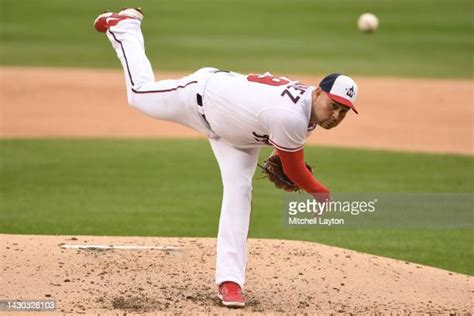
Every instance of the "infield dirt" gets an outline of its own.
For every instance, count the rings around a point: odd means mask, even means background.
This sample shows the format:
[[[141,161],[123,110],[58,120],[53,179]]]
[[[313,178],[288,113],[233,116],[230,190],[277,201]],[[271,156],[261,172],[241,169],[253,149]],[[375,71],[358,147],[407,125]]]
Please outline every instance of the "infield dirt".
[[[193,130],[175,124],[152,119],[127,106],[124,78],[122,72],[117,70],[94,70],[2,67],[0,71],[1,77],[1,113],[0,138],[41,137],[104,137],[129,138],[170,137],[193,138],[202,136]],[[462,80],[374,78],[354,77],[360,86],[360,95],[357,103],[360,115],[350,113],[338,128],[330,131],[318,128],[308,140],[308,144],[314,144],[349,147],[466,154],[473,155],[473,101],[474,81]],[[322,76],[293,76],[306,84],[317,85]],[[164,73],[158,72],[155,78],[180,78],[184,73]]]
[[[5,299],[46,299],[57,300],[58,311],[66,313],[143,313],[164,312],[188,314],[193,313],[242,313],[219,306],[214,283],[215,239],[195,238],[165,238],[11,235],[0,235],[1,245],[1,279],[0,298]],[[309,242],[249,239],[249,261],[245,294],[247,302],[246,313],[361,313],[465,313],[472,312],[473,277],[402,261],[384,258]],[[63,244],[109,245],[177,246],[179,251],[145,250],[79,250],[62,248]]]

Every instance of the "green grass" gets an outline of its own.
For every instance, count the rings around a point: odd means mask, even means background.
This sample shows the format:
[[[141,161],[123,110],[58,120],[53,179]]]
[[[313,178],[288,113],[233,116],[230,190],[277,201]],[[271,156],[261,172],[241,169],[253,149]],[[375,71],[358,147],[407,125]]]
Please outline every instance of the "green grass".
[[[216,237],[222,189],[216,161],[206,141],[200,140],[1,140],[0,221],[0,233],[35,234],[172,236],[195,236]],[[305,229],[285,228],[281,222],[282,191],[274,189],[267,181],[255,179],[254,184],[253,211],[250,238],[281,238],[313,241],[425,264],[473,275],[474,251],[472,245],[472,229],[351,229],[347,228],[327,229]],[[335,192],[474,192],[474,158],[466,156],[414,154],[392,152],[353,150],[322,147],[306,147],[306,157],[316,168],[318,177]],[[263,149],[261,160],[268,154],[270,149]]]
[[[0,0],[1,11],[0,65],[13,65],[99,67],[120,67],[107,40],[93,30],[92,23],[97,14],[107,9],[117,10],[125,6],[141,6],[147,15],[143,27],[147,43],[147,52],[155,68],[163,70],[189,70],[210,66],[246,72],[260,72],[269,70],[276,73],[312,73],[345,72],[350,74],[473,78],[473,43],[472,39],[474,11],[473,0],[420,0],[416,1],[406,0],[337,0],[297,0],[293,1],[277,0],[177,0],[153,1],[123,0],[83,1],[69,0]],[[360,33],[355,26],[358,15],[368,11],[377,14],[381,22],[380,31],[370,35]]]

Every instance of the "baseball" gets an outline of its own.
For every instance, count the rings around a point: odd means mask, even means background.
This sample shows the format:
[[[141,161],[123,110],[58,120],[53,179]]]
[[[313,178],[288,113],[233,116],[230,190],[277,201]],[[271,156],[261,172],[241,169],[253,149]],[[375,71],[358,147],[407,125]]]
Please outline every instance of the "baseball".
[[[379,25],[379,21],[377,17],[374,14],[370,13],[364,13],[359,17],[357,25],[358,25],[358,29],[363,32],[368,33],[376,31]]]

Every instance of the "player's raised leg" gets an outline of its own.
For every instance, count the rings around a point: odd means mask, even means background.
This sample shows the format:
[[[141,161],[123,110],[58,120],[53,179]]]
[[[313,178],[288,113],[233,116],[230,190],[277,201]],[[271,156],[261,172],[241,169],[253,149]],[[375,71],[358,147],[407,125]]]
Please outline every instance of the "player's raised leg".
[[[150,63],[145,53],[144,39],[140,28],[143,17],[142,10],[129,8],[116,13],[109,12],[99,15],[95,22],[95,28],[100,32],[106,32],[107,36],[116,52],[118,57],[122,64],[124,70],[127,87],[127,93],[129,101],[132,105],[135,94],[142,89],[144,85],[151,85],[155,83],[155,77]]]
[[[245,273],[247,261],[247,238],[249,229],[251,210],[252,178],[255,172],[259,152],[259,148],[241,149],[236,148],[222,140],[210,139],[210,143],[220,168],[223,185],[223,197],[219,225],[217,244],[216,273],[216,283],[220,285],[219,294],[223,304],[229,306],[243,306],[244,302],[240,294],[240,288],[245,284]]]
[[[106,33],[123,67],[126,82],[128,103],[142,112],[157,119],[172,121],[192,128],[208,135],[209,131],[201,116],[197,110],[196,97],[198,90],[198,82],[203,81],[213,68],[202,69],[188,76],[175,80],[164,80],[156,81],[150,62],[145,53],[144,39],[140,28],[143,18],[143,12],[138,9],[125,9],[117,13],[108,12],[100,15],[95,22],[95,27],[97,31]]]

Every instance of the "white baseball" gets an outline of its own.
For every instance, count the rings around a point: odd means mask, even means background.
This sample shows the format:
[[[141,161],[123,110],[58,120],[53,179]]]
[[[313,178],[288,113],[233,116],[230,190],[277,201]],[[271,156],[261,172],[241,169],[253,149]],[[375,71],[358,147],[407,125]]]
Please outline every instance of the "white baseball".
[[[358,29],[363,32],[372,32],[376,31],[379,25],[379,21],[377,17],[373,14],[371,13],[364,13],[359,17],[357,25],[358,25]]]

